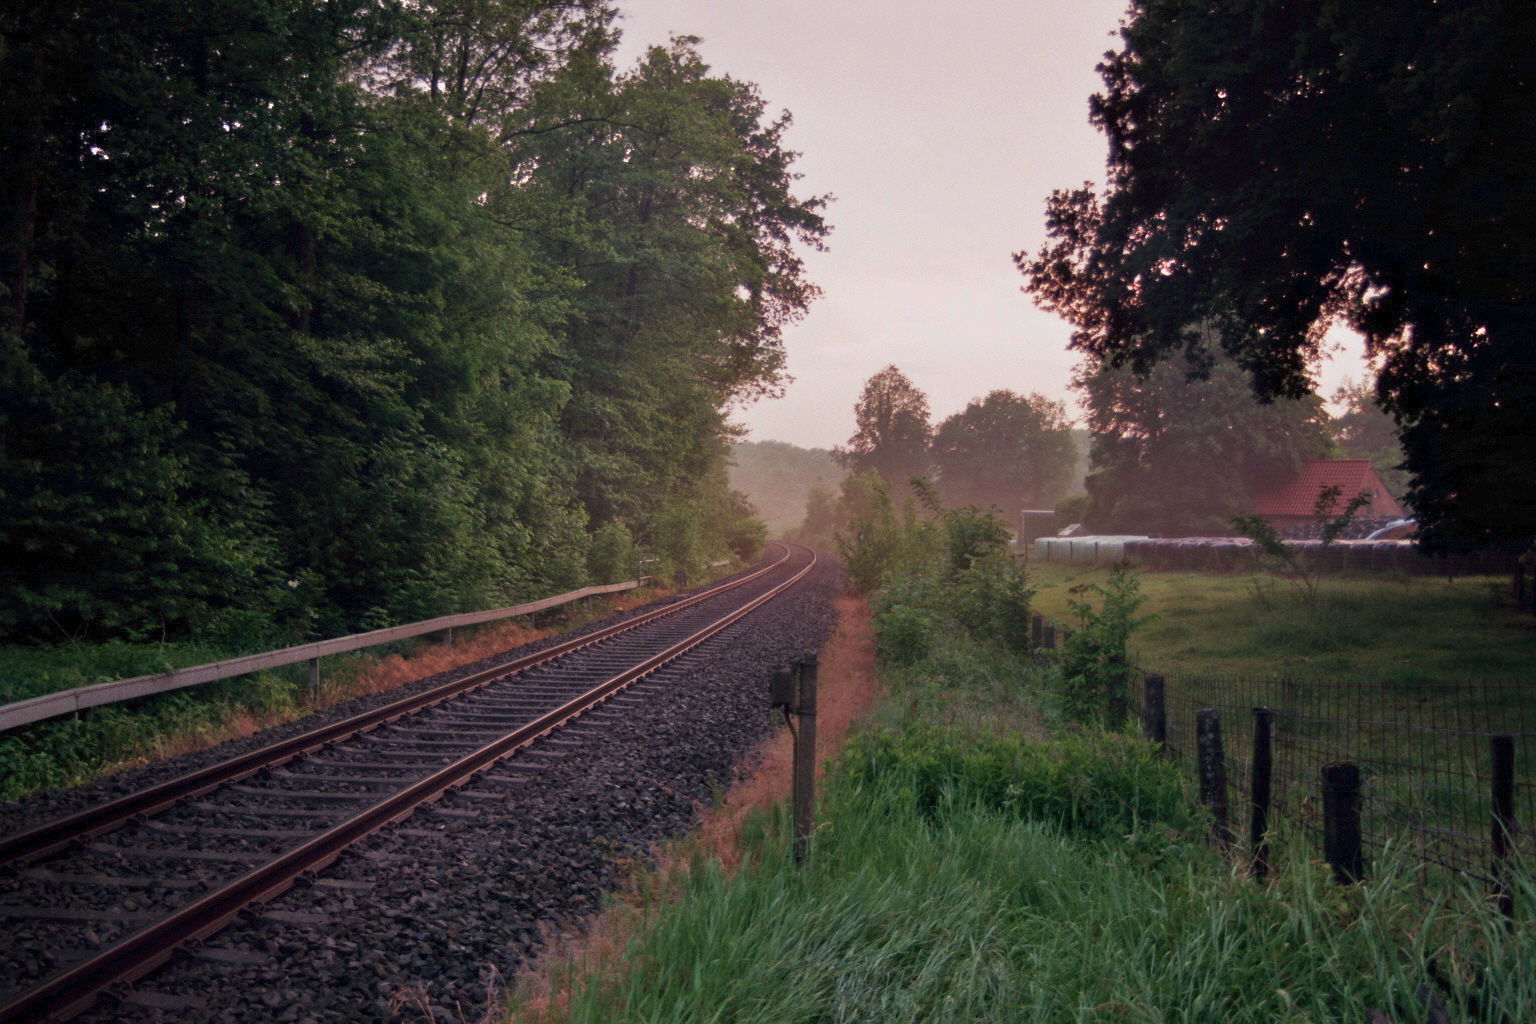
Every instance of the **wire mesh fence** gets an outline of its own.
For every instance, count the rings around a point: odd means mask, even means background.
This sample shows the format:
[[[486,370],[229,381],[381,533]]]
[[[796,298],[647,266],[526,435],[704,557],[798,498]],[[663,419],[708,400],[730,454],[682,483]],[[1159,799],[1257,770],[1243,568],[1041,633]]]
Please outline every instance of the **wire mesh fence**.
[[[1137,672],[1129,679],[1131,702],[1150,730],[1160,702],[1168,751],[1196,765],[1200,712],[1213,709],[1219,726],[1233,833],[1252,844],[1247,825],[1255,799],[1254,751],[1269,738],[1268,781],[1257,779],[1259,789],[1269,789],[1271,822],[1279,815],[1320,834],[1325,832],[1324,805],[1337,786],[1325,781],[1324,770],[1337,765],[1358,770],[1359,838],[1365,860],[1389,845],[1420,862],[1478,878],[1497,890],[1504,864],[1536,853],[1536,706],[1526,685],[1487,682],[1425,685],[1375,685],[1189,676],[1154,677],[1150,702],[1147,675]]]

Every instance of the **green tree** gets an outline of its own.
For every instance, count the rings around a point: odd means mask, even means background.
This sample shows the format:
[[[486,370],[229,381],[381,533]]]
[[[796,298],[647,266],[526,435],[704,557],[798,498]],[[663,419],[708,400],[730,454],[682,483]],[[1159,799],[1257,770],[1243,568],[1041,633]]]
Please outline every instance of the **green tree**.
[[[1400,424],[1422,543],[1436,548],[1525,544],[1536,528],[1536,447],[1529,443],[1526,411],[1536,398],[1536,214],[1536,104],[1536,6],[1512,0],[1459,0],[1406,4],[1374,0],[1148,0],[1132,6],[1119,46],[1100,66],[1106,89],[1092,100],[1092,119],[1109,139],[1109,181],[1101,196],[1091,187],[1054,193],[1048,207],[1049,241],[1036,256],[1016,256],[1039,303],[1071,320],[1078,349],[1144,371],[1166,354],[1190,348],[1183,326],[1194,316],[1220,323],[1223,343],[1265,395],[1302,396],[1310,389],[1308,370],[1329,324],[1341,320],[1361,333],[1381,366],[1377,395]]]
[[[1367,383],[1346,378],[1332,396],[1333,403],[1345,405],[1344,411],[1332,420],[1331,427],[1336,444],[1345,457],[1370,460],[1377,475],[1396,499],[1401,500],[1408,488],[1409,476],[1402,467],[1404,456],[1398,428],[1391,416],[1380,408],[1372,389]]]
[[[820,214],[824,199],[794,195],[793,154],[782,146],[790,115],[771,117],[755,86],[711,73],[688,36],[649,50],[634,69],[618,75],[602,61],[578,62],[548,83],[507,145],[512,170],[549,201],[525,226],[536,233],[551,268],[579,281],[559,330],[560,346],[542,365],[568,383],[571,394],[561,413],[561,430],[570,443],[579,495],[594,522],[624,519],[641,539],[674,500],[700,501],[699,481],[719,479],[734,432],[725,423],[725,407],[775,392],[783,377],[782,329],[801,317],[818,291],[805,277],[795,246],[819,247],[828,230]]]
[[[852,473],[862,473],[873,470],[879,473],[889,491],[904,489],[908,477],[927,475],[931,431],[927,397],[893,364],[875,374],[866,382],[854,409],[856,430],[846,445],[833,452]]]
[[[1088,522],[1094,529],[1170,535],[1225,534],[1229,517],[1250,511],[1258,494],[1295,474],[1306,459],[1324,456],[1330,448],[1326,413],[1317,397],[1261,403],[1253,394],[1249,375],[1226,360],[1218,360],[1203,379],[1191,376],[1190,364],[1181,359],[1157,364],[1145,378],[1127,369],[1084,367],[1072,384],[1083,397],[1088,425],[1093,432],[1092,471],[1085,482],[1091,501]]]
[[[1064,404],[1033,393],[1026,397],[1007,390],[996,390],[940,423],[933,436],[931,456],[939,477],[939,488],[948,504],[1001,508],[1010,518],[1021,508],[1051,508],[1070,484],[1077,454]]]

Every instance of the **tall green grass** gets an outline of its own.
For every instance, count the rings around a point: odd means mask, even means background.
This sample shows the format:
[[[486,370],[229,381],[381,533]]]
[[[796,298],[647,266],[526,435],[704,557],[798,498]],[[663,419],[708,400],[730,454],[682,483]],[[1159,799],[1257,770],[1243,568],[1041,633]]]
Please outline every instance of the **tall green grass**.
[[[929,736],[872,775],[866,755],[855,752],[831,774],[812,857],[799,871],[790,863],[783,811],[754,819],[746,832],[747,860],[732,877],[700,857],[682,877],[654,884],[682,886],[682,898],[650,916],[609,970],[569,977],[568,1001],[556,1018],[573,1022],[1031,1022],[1351,1022],[1378,1008],[1395,1020],[1423,1019],[1416,991],[1436,971],[1450,983],[1442,995],[1458,1019],[1517,1020],[1536,1019],[1536,977],[1521,968],[1536,952],[1529,930],[1510,933],[1481,908],[1455,915],[1418,904],[1392,874],[1368,886],[1337,889],[1321,866],[1303,857],[1267,888],[1236,876],[1190,829],[1119,812],[1122,802],[1110,799],[1097,824],[1064,822],[1058,804],[1071,773],[1049,778],[1000,772],[1032,793],[1022,805],[999,804],[963,781],[943,788],[938,815],[911,783],[932,757],[961,764],[974,756],[966,747]],[[1128,751],[1122,748],[1076,762],[1083,773],[1124,771]]]

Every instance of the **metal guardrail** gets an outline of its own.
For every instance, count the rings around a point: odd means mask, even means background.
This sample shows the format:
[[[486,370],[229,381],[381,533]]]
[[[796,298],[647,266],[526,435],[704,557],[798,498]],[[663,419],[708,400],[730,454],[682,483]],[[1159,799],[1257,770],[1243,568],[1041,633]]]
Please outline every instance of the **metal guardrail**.
[[[635,589],[647,578],[622,583],[594,586],[516,606],[448,616],[256,654],[243,656],[167,672],[89,685],[59,691],[0,706],[0,732],[99,705],[118,702],[248,674],[259,670],[307,661],[311,663],[311,682],[317,682],[319,658],[403,639],[541,611],[587,597],[610,594]]]

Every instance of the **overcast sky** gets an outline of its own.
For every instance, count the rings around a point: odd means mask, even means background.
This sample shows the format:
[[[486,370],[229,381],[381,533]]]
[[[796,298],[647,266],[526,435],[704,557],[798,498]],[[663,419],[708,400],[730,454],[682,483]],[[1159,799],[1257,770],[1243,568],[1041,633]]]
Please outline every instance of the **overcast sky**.
[[[1032,306],[1010,257],[1014,251],[1036,251],[1044,239],[1043,209],[1050,190],[1103,179],[1105,144],[1088,123],[1088,98],[1101,84],[1093,67],[1115,42],[1124,0],[949,0],[943,3],[874,4],[861,0],[620,0],[624,64],[675,33],[702,37],[700,51],[716,72],[755,82],[773,111],[787,108],[795,117],[787,145],[800,152],[801,195],[832,193],[830,252],[807,257],[808,275],[826,292],[803,322],[785,333],[791,383],[783,399],[759,402],[735,414],[754,440],[779,440],[816,448],[845,443],[854,429],[852,408],[866,378],[893,362],[928,396],[935,423],[991,390],[1038,391],[1078,409],[1066,387],[1076,358],[1066,350],[1067,325]],[[1325,398],[1349,368],[1340,363],[1322,374]]]

